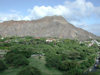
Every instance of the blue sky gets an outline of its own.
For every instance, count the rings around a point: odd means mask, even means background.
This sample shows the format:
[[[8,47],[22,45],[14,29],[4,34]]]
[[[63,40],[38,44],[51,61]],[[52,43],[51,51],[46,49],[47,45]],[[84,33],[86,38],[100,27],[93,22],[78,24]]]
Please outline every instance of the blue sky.
[[[30,20],[37,19],[47,16],[59,15],[63,16],[66,20],[78,27],[82,28],[86,30],[88,30],[88,31],[100,36],[100,0],[0,0],[0,22],[11,20]]]

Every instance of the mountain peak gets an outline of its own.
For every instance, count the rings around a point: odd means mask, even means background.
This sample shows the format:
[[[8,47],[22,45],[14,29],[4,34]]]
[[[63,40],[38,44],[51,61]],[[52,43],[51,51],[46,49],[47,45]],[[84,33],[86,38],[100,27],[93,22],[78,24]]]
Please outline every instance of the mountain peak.
[[[38,20],[28,21],[9,21],[5,23],[0,23],[0,35],[5,37],[10,36],[27,36],[42,37],[54,37],[63,38],[76,39],[76,38],[80,40],[83,40],[90,39],[91,36],[94,40],[96,37],[95,35],[84,30],[76,27],[73,25],[67,22],[64,17],[60,16],[47,16]]]
[[[55,16],[57,15],[53,16],[47,16],[41,19],[47,19],[58,20],[62,20],[66,21],[64,17],[60,16]]]

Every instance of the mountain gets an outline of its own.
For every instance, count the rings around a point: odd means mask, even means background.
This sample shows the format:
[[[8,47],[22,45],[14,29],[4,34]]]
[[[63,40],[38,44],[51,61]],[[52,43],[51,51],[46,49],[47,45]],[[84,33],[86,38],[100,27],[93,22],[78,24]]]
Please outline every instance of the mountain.
[[[6,21],[2,23],[0,23],[0,35],[4,37],[17,36],[22,36],[20,37],[24,36],[28,36],[41,37],[52,37],[65,38],[76,39],[83,40],[92,39],[90,38],[95,39],[97,38],[97,36],[91,33],[80,28],[78,28],[68,22],[61,16],[48,16],[43,18],[42,18],[38,20],[26,21],[12,21],[14,20],[10,21]]]

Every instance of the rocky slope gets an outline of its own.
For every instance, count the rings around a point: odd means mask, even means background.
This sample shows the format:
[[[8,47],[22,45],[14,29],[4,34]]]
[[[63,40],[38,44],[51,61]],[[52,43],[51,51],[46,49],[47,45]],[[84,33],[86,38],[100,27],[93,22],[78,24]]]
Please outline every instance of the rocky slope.
[[[96,36],[95,35],[84,30],[80,28],[78,28],[67,22],[63,17],[59,16],[48,16],[43,18],[42,19],[29,21],[8,21],[1,23],[0,24],[0,35],[5,37],[8,36],[27,36],[42,37],[52,37],[65,38],[76,39],[74,38],[81,40],[86,40],[92,38],[92,39],[96,39],[98,37]]]

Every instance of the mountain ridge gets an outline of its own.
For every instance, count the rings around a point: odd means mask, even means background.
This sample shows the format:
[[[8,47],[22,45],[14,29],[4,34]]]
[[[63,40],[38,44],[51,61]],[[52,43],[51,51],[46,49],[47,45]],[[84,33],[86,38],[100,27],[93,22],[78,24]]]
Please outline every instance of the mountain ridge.
[[[66,19],[61,16],[46,16],[46,17],[36,20],[27,21],[21,20],[23,21],[12,21],[14,20],[10,21],[6,21],[2,23],[0,23],[0,35],[4,37],[18,36],[22,37],[23,36],[27,36],[42,37],[56,37],[61,38],[76,39],[82,40],[93,39],[97,39],[97,36],[87,31],[80,28],[76,27],[65,20]]]

